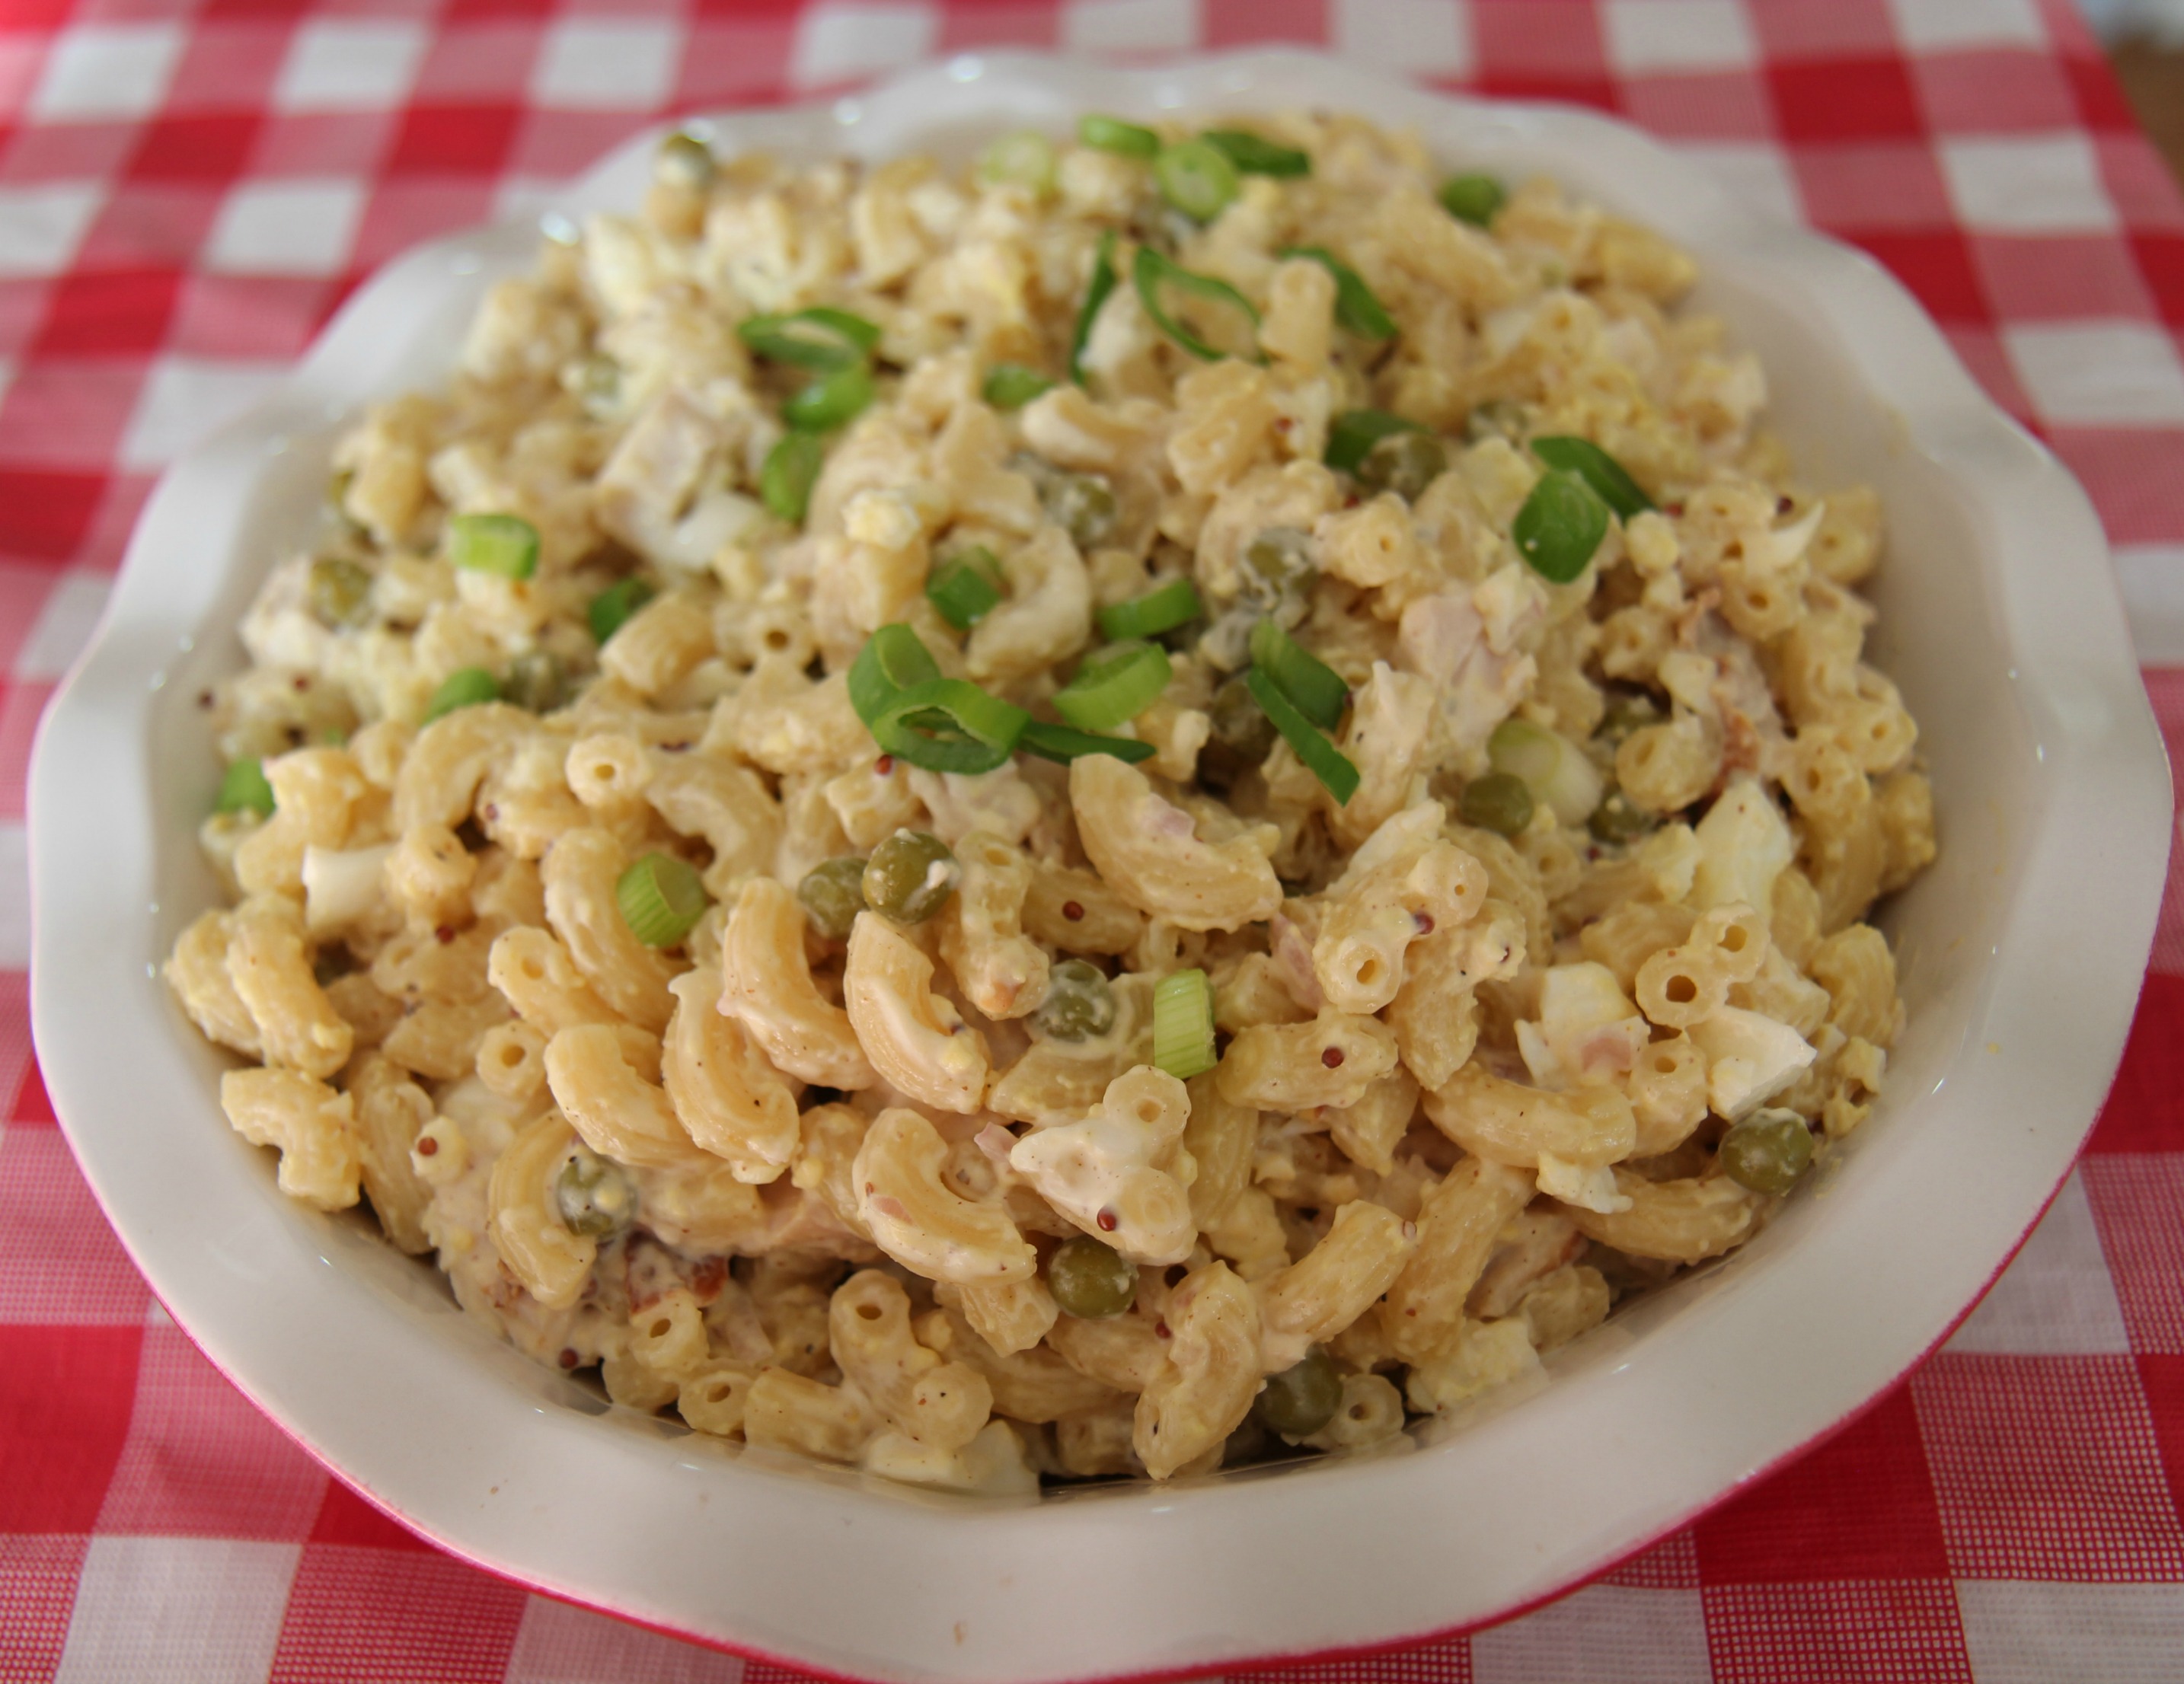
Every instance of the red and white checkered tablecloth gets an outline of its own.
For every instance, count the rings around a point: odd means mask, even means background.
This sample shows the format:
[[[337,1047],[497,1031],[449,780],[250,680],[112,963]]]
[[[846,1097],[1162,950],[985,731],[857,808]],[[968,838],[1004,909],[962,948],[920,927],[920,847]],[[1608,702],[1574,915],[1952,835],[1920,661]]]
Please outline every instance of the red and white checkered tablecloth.
[[[150,1298],[92,1202],[56,1128],[27,1032],[24,771],[38,713],[91,630],[132,522],[161,464],[270,386],[356,280],[414,241],[511,211],[661,114],[839,87],[922,56],[1006,44],[1138,55],[1277,40],[1314,43],[1453,87],[1602,106],[1688,149],[1755,198],[1864,246],[1913,288],[2001,405],[2038,431],[2087,485],[2108,525],[2164,732],[2184,742],[2184,199],[2138,131],[2092,41],[2064,0],[0,0],[0,1681],[493,1681],[538,1684],[679,1684],[786,1676],[523,1592],[414,1540],[330,1479],[214,1373]],[[2184,876],[2172,883],[2130,1052],[2087,1157],[2016,1263],[1946,1349],[1850,1431],[1688,1530],[1548,1608],[1470,1637],[1281,1676],[1322,1681],[2173,1681],[2184,1677]]]

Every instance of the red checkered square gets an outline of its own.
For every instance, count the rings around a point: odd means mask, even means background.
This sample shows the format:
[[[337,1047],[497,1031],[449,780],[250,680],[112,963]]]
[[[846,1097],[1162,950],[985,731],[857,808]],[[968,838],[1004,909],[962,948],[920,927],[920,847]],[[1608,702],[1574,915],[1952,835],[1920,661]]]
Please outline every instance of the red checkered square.
[[[0,1534],[90,1531],[126,1439],[142,1330],[137,1327],[0,1326]]]
[[[1051,50],[1056,43],[1056,19],[1051,8],[1034,0],[1011,3],[1003,3],[949,8],[943,17],[939,51],[945,53],[1002,47]],[[703,51],[696,35],[693,36],[693,58]],[[787,32],[782,31],[783,59],[786,56]],[[700,24],[699,32],[710,27]]]
[[[1781,133],[1796,143],[1900,139],[1921,134],[1922,124],[1910,78],[1902,61],[1891,56],[1869,58],[1819,59],[1777,64],[1769,72]]]
[[[325,1472],[211,1366],[177,1327],[163,1324],[145,1331],[130,1433],[97,1526],[101,1533],[167,1534],[301,1542],[309,1532],[328,1481]]]
[[[2015,237],[1986,233],[1971,236],[1970,244],[1997,314],[2016,321],[2051,321],[2086,317],[2146,318],[2153,314],[2153,303],[2140,270],[2127,248],[2111,238],[2062,236]]]
[[[147,353],[157,350],[164,341],[182,278],[177,270],[165,269],[79,273],[62,279],[51,294],[45,324],[32,347],[33,354],[66,356],[92,353]]]
[[[14,1128],[55,1128],[58,1124],[41,1071],[34,1061],[25,1072],[8,1114],[8,1126]]]
[[[1927,124],[1936,132],[1962,135],[2042,131],[2073,127],[2076,100],[2068,76],[2055,60],[2044,55],[2018,51],[1991,51],[1949,54],[1911,61],[1913,73]]]
[[[2173,543],[2184,537],[2184,427],[2105,427],[2053,425],[2046,430],[2047,442],[2084,485],[2098,510],[2111,543]]]
[[[140,362],[75,358],[48,358],[26,363],[0,401],[0,459],[64,470],[91,469],[111,461],[116,455],[143,378]]]
[[[1702,1581],[1695,1529],[1687,1529],[1676,1533],[1605,1574],[1598,1582],[1641,1589],[1679,1590],[1697,1588]]]
[[[1318,1665],[1254,1670],[1245,1676],[1256,1684],[1320,1684],[1331,1677],[1339,1677],[1347,1684],[1474,1684],[1476,1677],[1470,1641],[1459,1637],[1415,1648]],[[748,1663],[743,1684],[805,1684],[805,1676],[760,1662]]]
[[[2184,1153],[2092,1155],[2081,1170],[2133,1352],[2184,1355]]]
[[[356,232],[351,261],[353,275],[359,277],[422,241],[493,220],[496,204],[490,187],[466,175],[430,179],[389,179],[368,200]]]
[[[1797,147],[1790,154],[1811,220],[1823,226],[1861,235],[1870,230],[1897,229],[1955,233],[1947,192],[1935,153],[1925,145],[1903,141],[1871,141]]]
[[[195,114],[176,114],[147,126],[126,167],[131,178],[140,181],[227,182],[238,175],[249,157],[261,120],[256,114],[222,111]]]
[[[307,1541],[311,1543],[379,1549],[407,1549],[430,1553],[432,1547],[367,1503],[338,1479],[328,1479]]]
[[[205,185],[132,182],[121,185],[103,204],[86,231],[76,260],[81,266],[120,269],[167,267],[194,257],[214,224],[221,198],[220,188]]]
[[[184,280],[169,332],[168,347],[177,354],[227,358],[292,359],[301,355],[322,319],[334,284],[318,277],[193,275]]]
[[[501,169],[511,149],[524,114],[518,106],[438,105],[421,103],[410,108],[404,114],[386,166],[390,175],[467,177],[490,174]]]
[[[1613,103],[1607,91],[1610,70],[1595,8],[1564,0],[1476,0],[1471,8],[1477,82],[1487,90],[1526,88],[1595,88],[1602,94],[1595,103]]]
[[[0,180],[14,182],[70,182],[99,179],[118,172],[137,146],[138,128],[131,123],[81,123],[61,125],[20,127],[0,141]]]
[[[1855,234],[1857,243],[1889,269],[1917,297],[1920,303],[1944,326],[1989,321],[1992,315],[1978,274],[1969,237],[1954,230],[1925,231],[1866,229]],[[1994,349],[1997,359],[2007,367],[1997,341]]]
[[[1325,39],[1325,8],[1321,0],[1201,0],[1202,44],[1212,50],[1264,42],[1318,42]]]
[[[99,1210],[62,1136],[55,1129],[8,1126],[0,1138],[0,1326],[26,1323],[137,1326],[151,1304],[150,1294]]]
[[[2120,134],[2096,136],[2094,143],[2103,181],[2117,210],[2126,220],[2148,231],[2184,232],[2184,194],[2163,159],[2135,131]]]
[[[494,103],[517,103],[522,100],[539,50],[542,32],[537,23],[504,15],[479,21],[460,21],[460,12],[451,12],[449,23],[434,34],[418,70],[412,97],[419,104]],[[514,8],[494,8],[504,14]]]
[[[500,1684],[521,1615],[525,1593],[448,1558],[433,1553],[315,1543],[307,1545],[295,1576],[269,1684],[348,1684],[370,1679],[376,1684]]]
[[[1651,76],[1629,82],[1624,88],[1624,111],[1632,119],[1664,138],[1760,141],[1771,139],[1772,115],[1763,92],[1748,75],[1679,75]]]
[[[1892,53],[1898,48],[1894,24],[1886,0],[1828,0],[1828,3],[1761,6],[1751,8],[1753,27],[1766,58],[1770,62],[1852,58]]]
[[[0,1681],[44,1681],[52,1677],[61,1657],[86,1543],[85,1537],[67,1536],[0,1537]]]
[[[1907,1394],[1898,1391],[1820,1448],[1700,1520],[1694,1528],[1701,1579],[1708,1586],[1933,1578],[1945,1576],[1948,1564],[1917,1419]]]
[[[2173,1503],[2184,1512],[2184,1355],[2170,1353],[2141,1354],[2136,1361],[2160,1452]]]
[[[2184,330],[2184,234],[2134,234],[2129,243],[2154,298],[2159,312],[2171,326]]]
[[[25,813],[25,792],[30,753],[38,718],[57,686],[50,682],[18,679],[8,681],[0,694],[0,820],[21,820]],[[0,475],[0,497],[4,497],[4,475]]]
[[[375,170],[394,142],[399,120],[392,110],[276,113],[265,118],[256,133],[248,167],[252,175],[270,179],[286,177],[313,178],[368,174]]]
[[[1938,1354],[1914,1380],[1912,1387],[1936,1487],[1952,1570],[1964,1576],[2107,1581],[2184,1579],[2184,1526],[2162,1478],[2152,1420],[2132,1359],[2124,1357],[2008,1358],[1951,1352]],[[2055,1423],[2067,1417],[2073,1430],[2059,1433]]]
[[[1974,1684],[1953,1592],[1947,1581],[1882,1581],[1829,1585],[1709,1587],[1703,1593],[1714,1684],[1845,1684],[1845,1681],[1873,1681],[1880,1684]]]
[[[262,16],[227,21],[209,19],[192,31],[165,103],[170,111],[184,112],[260,108],[265,103],[288,49],[292,26],[288,19]]]

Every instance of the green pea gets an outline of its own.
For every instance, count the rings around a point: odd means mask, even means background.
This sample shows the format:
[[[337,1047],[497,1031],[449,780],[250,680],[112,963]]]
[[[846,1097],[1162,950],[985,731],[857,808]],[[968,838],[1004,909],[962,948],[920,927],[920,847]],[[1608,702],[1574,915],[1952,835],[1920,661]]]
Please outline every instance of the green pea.
[[[1114,493],[1104,477],[1089,474],[1061,473],[1052,475],[1041,487],[1042,500],[1049,517],[1065,528],[1080,551],[1087,551],[1104,542],[1113,534],[1117,520],[1117,506]]]
[[[534,714],[544,714],[556,710],[568,699],[567,674],[562,660],[549,650],[532,650],[513,659],[504,692],[507,700]]]
[[[1649,832],[1654,826],[1654,818],[1633,805],[1619,788],[1611,787],[1587,820],[1588,829],[1596,840],[1613,847],[1626,844]]]
[[[710,186],[716,169],[713,153],[705,142],[688,132],[677,131],[663,139],[655,158],[655,179],[663,185],[702,192]]]
[[[1473,173],[1451,177],[1439,190],[1439,200],[1451,215],[1478,226],[1486,227],[1507,199],[1506,189],[1491,175]]]
[[[618,1165],[598,1157],[581,1145],[574,1148],[555,1181],[555,1203],[563,1224],[575,1233],[602,1240],[618,1233],[629,1225],[636,1216],[637,1197],[633,1183]]]
[[[1429,433],[1405,430],[1385,436],[1368,450],[1355,472],[1361,486],[1370,492],[1392,491],[1412,502],[1447,468],[1446,452],[1439,440]]]
[[[1256,1401],[1256,1412],[1268,1427],[1289,1439],[1301,1439],[1319,1431],[1334,1414],[1341,1402],[1342,1381],[1331,1359],[1316,1346],[1299,1364],[1269,1377]]]
[[[1049,1257],[1046,1264],[1048,1287],[1060,1308],[1067,1314],[1084,1320],[1111,1318],[1126,1312],[1134,1301],[1137,1277],[1135,1267],[1107,1246],[1087,1235],[1069,1238]]]
[[[1787,1195],[1809,1165],[1814,1153],[1813,1137],[1804,1120],[1793,1111],[1765,1109],[1732,1127],[1719,1143],[1719,1160],[1725,1175],[1740,1185],[1756,1192],[1776,1196]]]
[[[866,907],[862,884],[867,863],[862,858],[846,856],[825,861],[805,875],[798,886],[798,898],[815,928],[828,940],[845,940],[850,933],[857,913]]]
[[[1522,779],[1510,773],[1493,772],[1473,780],[1465,785],[1459,808],[1464,823],[1512,837],[1520,833],[1531,823],[1535,802],[1529,788]]]
[[[320,557],[314,559],[309,571],[308,596],[314,615],[329,627],[356,626],[369,618],[373,574],[356,561],[342,557]]]
[[[1311,536],[1299,528],[1273,527],[1262,530],[1245,548],[1241,564],[1246,592],[1262,601],[1302,597],[1317,577]]]
[[[882,842],[871,855],[862,875],[861,889],[867,905],[900,923],[920,923],[939,909],[954,892],[961,870],[950,848],[933,834],[903,828]]]
[[[1212,738],[1240,760],[1254,764],[1262,763],[1273,748],[1277,730],[1251,692],[1248,684],[1241,675],[1227,679],[1215,692],[1208,709]]]
[[[1113,1029],[1117,1017],[1116,1000],[1106,976],[1086,959],[1073,958],[1061,960],[1050,968],[1048,992],[1034,1015],[1033,1024],[1050,1038],[1073,1042],[1105,1036]]]

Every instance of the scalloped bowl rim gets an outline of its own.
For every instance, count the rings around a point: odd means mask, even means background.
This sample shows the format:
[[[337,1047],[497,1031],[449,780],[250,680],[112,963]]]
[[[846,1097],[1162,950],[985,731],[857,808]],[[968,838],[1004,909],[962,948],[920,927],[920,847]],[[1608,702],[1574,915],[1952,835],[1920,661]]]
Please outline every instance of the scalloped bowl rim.
[[[1792,308],[1866,398],[1897,464],[1971,536],[1973,600],[2008,653],[2007,789],[1951,795],[1958,905],[1993,949],[1988,963],[1919,951],[1957,1029],[1909,1060],[1931,1087],[1890,1094],[1833,1179],[1735,1258],[1572,1346],[1522,1407],[1483,1406],[1412,1453],[1331,1460],[1305,1469],[1022,1503],[944,1500],[721,1448],[600,1406],[478,1335],[427,1287],[408,1287],[359,1226],[292,1207],[272,1189],[268,1156],[232,1141],[204,1084],[212,1064],[149,973],[180,915],[156,784],[171,792],[190,676],[235,664],[233,634],[215,614],[270,560],[259,520],[337,417],[383,386],[387,347],[526,257],[538,224],[527,220],[434,242],[393,263],[351,299],[276,394],[170,468],[144,512],[99,632],[42,724],[31,775],[35,1037],[57,1111],[97,1195],[150,1285],[207,1355],[292,1437],[375,1503],[460,1556],[523,1584],[675,1633],[838,1676],[1027,1681],[1178,1673],[1383,1645],[1502,1619],[1599,1572],[1852,1420],[1948,1334],[2008,1259],[2069,1170],[2120,1053],[2158,907],[2171,826],[2165,759],[2126,641],[2098,522],[2075,481],[1989,403],[1906,292],[1863,256],[1750,210],[1637,131],[1585,111],[1440,97],[1314,53],[1272,51],[1122,70],[1016,53],[968,56],[914,69],[848,99],[704,119],[729,144],[888,149],[1100,108],[1132,114],[1319,103],[1419,125],[1448,156],[1539,161],[1752,281],[1730,314]],[[1932,1140],[1968,1127],[1966,1108],[2010,1125],[1969,1198],[1937,1208],[1922,1187],[1950,1164]],[[553,203],[562,215],[633,203],[651,136],[630,142]],[[1984,902],[1959,881],[1992,845],[1997,884]]]

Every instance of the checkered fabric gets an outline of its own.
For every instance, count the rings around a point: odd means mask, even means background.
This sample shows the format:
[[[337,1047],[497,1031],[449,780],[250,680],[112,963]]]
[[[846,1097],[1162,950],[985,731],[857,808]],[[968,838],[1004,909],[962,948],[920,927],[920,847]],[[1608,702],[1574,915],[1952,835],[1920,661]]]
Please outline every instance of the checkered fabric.
[[[333,1481],[214,1374],[149,1296],[84,1187],[32,1063],[26,1018],[24,767],[39,711],[92,629],[132,522],[161,464],[271,386],[358,278],[413,242],[522,207],[632,131],[668,114],[833,89],[926,55],[1008,44],[1134,56],[1268,41],[1308,42],[1452,87],[1602,106],[1668,137],[1756,199],[1864,246],[1914,289],[1999,403],[2039,433],[2088,486],[2114,543],[2152,697],[2173,751],[2184,745],[2184,208],[2066,0],[0,0],[0,1679],[693,1684],[783,1675],[526,1593],[421,1544]],[[1664,1543],[1540,1611],[1467,1638],[1270,1676],[1318,1681],[2145,1681],[2184,1676],[2184,881],[2173,877],[2130,1050],[2089,1154],[2014,1265],[1954,1339],[1903,1387],[1837,1439]]]

